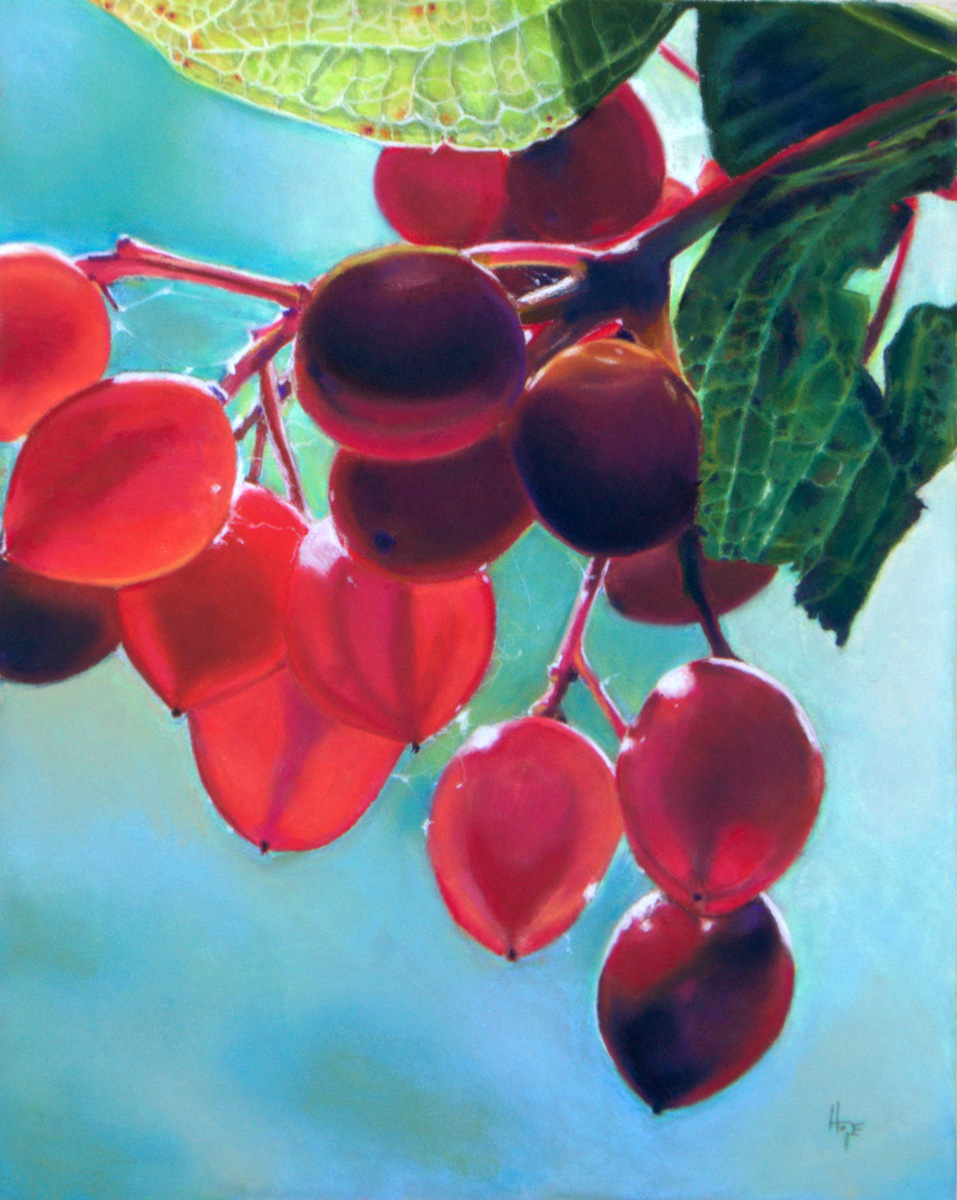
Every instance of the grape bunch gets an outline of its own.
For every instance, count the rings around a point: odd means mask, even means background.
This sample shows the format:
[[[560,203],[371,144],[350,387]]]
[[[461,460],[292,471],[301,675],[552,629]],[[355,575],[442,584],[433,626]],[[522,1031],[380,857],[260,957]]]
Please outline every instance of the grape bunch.
[[[21,440],[4,509],[0,593],[0,676],[21,683],[48,684],[85,670],[122,645],[126,657],[175,716],[185,715],[200,780],[223,819],[262,852],[315,850],[346,833],[374,801],[407,746],[416,749],[457,717],[485,679],[495,650],[496,604],[487,568],[535,522],[591,561],[545,693],[528,714],[475,730],[440,775],[427,828],[427,848],[438,889],[455,923],[490,951],[511,961],[536,952],[569,930],[597,889],[624,835],[639,866],[659,889],[624,915],[599,973],[596,1022],[616,1068],[655,1112],[703,1100],[747,1071],[779,1035],[790,1003],[795,968],[783,919],[763,893],[799,855],[814,822],[825,786],[821,752],[805,713],[781,685],[733,656],[716,620],[767,585],[774,567],[704,559],[695,529],[702,415],[678,361],[665,311],[569,316],[523,299],[561,258],[544,252],[553,244],[586,262],[594,247],[622,241],[687,201],[687,188],[666,179],[663,144],[648,111],[625,85],[567,130],[518,154],[387,147],[375,175],[376,200],[405,242],[353,256],[307,287],[203,267],[130,242],[75,262],[42,247],[9,245],[0,254],[0,436]],[[170,374],[105,374],[110,354],[109,284],[132,274],[190,277],[275,299],[283,310],[215,384]],[[581,643],[590,608],[600,588],[624,618],[663,624],[703,622],[714,653],[665,675],[633,721],[625,721],[590,668]],[[283,420],[292,399],[338,447],[328,479],[328,518],[311,520]],[[565,720],[561,700],[576,679],[592,689],[621,743],[617,764]],[[285,499],[258,482],[267,441],[288,485]],[[232,424],[225,407],[253,379],[259,398]],[[275,356],[292,343],[291,367],[280,370]],[[241,472],[237,445],[255,434]],[[494,242],[526,247],[495,258]]]

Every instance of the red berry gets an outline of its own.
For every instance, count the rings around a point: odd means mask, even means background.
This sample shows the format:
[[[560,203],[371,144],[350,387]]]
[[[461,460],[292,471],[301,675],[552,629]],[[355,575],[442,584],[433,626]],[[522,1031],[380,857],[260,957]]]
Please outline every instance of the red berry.
[[[315,525],[302,544],[290,583],[286,633],[290,666],[312,700],[336,719],[398,741],[419,744],[447,724],[478,688],[490,664],[495,632],[494,596],[488,576],[477,574],[443,582],[419,583],[400,581],[349,557],[328,520]]]
[[[427,580],[449,579],[473,573],[503,553],[532,522],[533,513],[504,437],[497,433],[454,454],[411,463],[371,459],[343,449],[335,456],[329,478],[329,509],[336,528],[348,551],[399,577]]]
[[[298,398],[304,409],[330,437],[358,453],[408,461],[457,451],[491,433],[519,394],[525,377],[525,344],[520,321],[508,297],[493,276],[454,251],[396,246],[349,258],[317,284],[302,314],[294,356]]]
[[[559,354],[536,376],[519,401],[511,427],[515,461],[540,520],[552,532],[582,553],[622,555],[646,549],[672,537],[692,520],[696,502],[701,415],[694,396],[682,379],[658,356],[627,341],[614,339],[581,343]]]
[[[29,570],[68,581],[116,587],[152,578],[178,568],[209,544],[226,522],[236,473],[236,453],[230,424],[215,396],[201,384],[186,378],[160,375],[128,375],[106,380],[74,396],[46,415],[29,433],[13,469],[3,520],[8,558]]]
[[[662,545],[628,557],[612,559],[604,578],[604,589],[612,606],[627,618],[652,624],[675,625],[695,623],[699,618],[698,609],[685,591],[682,570],[675,542],[670,541]],[[737,608],[766,587],[776,573],[777,567],[770,564],[758,564],[737,560],[716,560],[705,558],[703,562],[702,582],[713,613],[718,616]]]
[[[477,244],[487,239],[504,207],[506,154],[493,150],[463,150],[445,143],[436,147],[388,146],[381,151],[374,175],[375,198],[383,214],[401,236],[411,243],[462,248]]]
[[[0,678],[26,683],[41,684],[61,681],[85,671],[114,651],[119,644],[120,632],[115,593],[111,590],[54,580],[25,571],[11,563],[0,560]]]
[[[606,1047],[625,1081],[655,1112],[701,1102],[738,1079],[762,1057],[779,1035],[787,1016],[793,991],[794,967],[788,936],[780,915],[766,898],[756,899],[728,916],[702,920],[653,892],[634,905],[617,928],[600,974],[597,1007],[599,1027]]]
[[[110,320],[100,289],[68,258],[51,249],[28,245],[0,246],[0,440],[11,441],[27,433],[39,418],[69,396],[101,379],[110,357]]]
[[[486,948],[512,959],[534,952],[564,933],[577,918],[607,869],[621,836],[621,820],[610,763],[592,742],[566,725],[543,717],[526,717],[499,726],[479,729],[449,763],[437,786],[428,831],[428,847],[439,888],[454,919]]]
[[[660,136],[649,112],[626,83],[572,125],[510,157],[506,173],[508,200],[504,224],[516,236],[549,241],[583,243],[621,237],[632,229],[655,208],[662,193],[665,176],[664,152]]]
[[[740,662],[713,658],[691,662],[662,677],[622,742],[617,771],[626,834],[639,865],[662,890],[681,904],[707,915],[725,913],[746,903],[777,879],[798,856],[814,823],[823,793],[824,771],[820,748],[807,716],[788,692],[767,675]]]
[[[333,721],[313,706],[284,667],[258,681],[194,709],[188,716],[194,754],[202,782],[218,811],[237,832],[263,850],[304,851],[324,845],[344,834],[368,808],[388,779],[403,746]]]
[[[170,708],[183,712],[237,687],[242,687],[274,669],[286,657],[282,626],[286,590],[298,546],[309,526],[295,509],[264,488],[247,485],[240,492],[221,535],[187,564],[171,574],[121,590],[118,597],[124,647],[134,665]]]

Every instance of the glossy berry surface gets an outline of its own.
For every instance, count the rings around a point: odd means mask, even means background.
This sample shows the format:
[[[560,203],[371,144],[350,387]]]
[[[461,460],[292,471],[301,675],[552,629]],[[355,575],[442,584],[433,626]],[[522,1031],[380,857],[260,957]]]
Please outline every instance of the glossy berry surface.
[[[376,568],[350,558],[327,520],[315,525],[301,545],[290,583],[285,631],[290,665],[308,695],[334,718],[393,740],[419,744],[447,724],[478,688],[490,664],[495,634],[495,604],[490,580],[482,573],[444,582],[414,583],[391,578]]]
[[[494,277],[454,251],[396,246],[349,258],[319,282],[303,311],[294,356],[298,398],[304,409],[331,438],[360,453],[403,460],[426,458],[459,450],[492,432],[522,389],[525,372],[525,345],[521,325],[509,299]]]
[[[455,921],[492,952],[514,959],[540,949],[566,931],[581,913],[593,889],[605,874],[621,835],[621,820],[610,763],[591,741],[566,725],[544,717],[524,717],[496,727],[480,728],[450,761],[437,786],[428,831],[428,849],[440,891]]]
[[[823,792],[824,771],[820,748],[810,722],[791,694],[764,673],[737,661],[714,658],[687,663],[662,677],[622,742],[617,771],[626,834],[639,865],[664,892],[681,904],[707,915],[722,914],[745,904],[780,876],[800,853],[816,818]]]
[[[85,671],[114,651],[119,644],[120,632],[115,593],[111,590],[53,580],[25,571],[11,563],[0,559],[0,678],[31,684],[59,682]]]
[[[380,210],[396,231],[410,243],[464,248],[487,240],[505,205],[505,175],[507,156],[499,150],[464,150],[444,143],[434,148],[411,146],[387,146],[380,153],[374,174],[374,194]]]
[[[98,287],[70,260],[51,248],[16,244],[0,247],[0,442],[21,438],[50,408],[101,378],[109,360],[111,331],[105,301]]]
[[[632,620],[662,625],[694,624],[699,618],[697,607],[684,589],[683,575],[675,541],[670,542],[625,558],[616,558],[611,561],[604,577],[603,585],[610,604],[622,615]],[[702,583],[714,616],[720,616],[742,605],[766,587],[777,572],[775,565],[750,563],[742,560],[717,560],[704,558],[702,562]]]
[[[331,720],[309,701],[286,668],[280,668],[264,678],[191,711],[188,719],[194,754],[202,783],[220,814],[241,835],[262,850],[304,851],[322,846],[344,834],[369,807],[385,783],[404,747]]]
[[[728,916],[702,920],[654,892],[632,907],[616,930],[600,974],[597,1005],[598,1023],[604,1043],[625,1082],[656,1112],[700,1102],[736,1081],[764,1055],[783,1029],[793,993],[794,969],[787,932],[778,912],[765,898],[755,899]]]
[[[236,499],[223,532],[183,568],[154,580],[122,589],[117,595],[125,649],[135,667],[171,709],[182,712],[257,679],[279,665],[286,655],[282,627],[286,590],[297,548],[308,527],[305,520],[295,509],[264,488],[246,485]]]
[[[394,575],[416,579],[447,579],[469,574],[490,562],[507,549],[531,523],[534,515],[503,435],[495,434],[454,454],[412,463],[395,463],[340,450],[333,461],[329,481],[329,508],[337,530],[349,552],[372,562]]]
[[[31,430],[15,462],[3,517],[7,557],[27,569],[59,579],[103,586],[121,586],[161,575],[182,565],[210,543],[226,522],[236,473],[236,453],[231,428],[218,400],[207,388],[187,378],[161,375],[124,375],[97,384],[56,407]]]
[[[582,243],[611,239],[626,234],[654,209],[661,195],[665,177],[664,148],[653,119],[630,87],[625,83],[574,124],[510,157],[506,173],[507,204],[505,226],[515,236],[547,241]]]
[[[540,520],[552,532],[579,551],[590,554],[626,555],[648,548],[673,537],[692,520],[696,502],[701,418],[695,398],[685,383],[661,358],[622,339],[585,342],[560,353],[538,374],[522,396],[511,427],[515,461]]]

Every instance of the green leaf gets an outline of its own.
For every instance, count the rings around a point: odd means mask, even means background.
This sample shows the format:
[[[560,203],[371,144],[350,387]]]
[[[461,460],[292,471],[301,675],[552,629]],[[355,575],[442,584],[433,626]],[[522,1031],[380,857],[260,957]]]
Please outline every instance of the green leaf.
[[[249,0],[225,4],[202,0],[94,0],[159,49],[179,69],[197,82],[274,110],[384,140],[430,145],[448,139],[464,146],[520,148],[561,128],[634,73],[688,5],[650,0],[435,0],[434,4],[386,3],[348,5],[339,0]]]
[[[954,70],[957,63],[957,27],[948,20],[892,5],[864,4],[774,3],[703,4],[699,8],[698,57],[703,105],[716,161],[732,175],[744,172],[788,146],[875,104]]]
[[[957,156],[953,118],[924,119],[881,144],[860,149],[831,164],[761,181],[731,210],[689,278],[678,309],[676,325],[684,366],[698,393],[704,417],[700,519],[709,555],[794,564],[802,576],[832,572],[829,588],[844,581],[841,602],[817,605],[814,614],[844,637],[882,559],[904,531],[903,498],[885,513],[870,500],[865,523],[859,509],[869,489],[892,491],[894,478],[877,484],[876,447],[886,441],[888,424],[876,419],[884,404],[876,385],[859,367],[869,316],[866,301],[845,286],[854,270],[877,266],[896,245],[910,212],[896,202],[953,176]],[[860,548],[848,551],[847,539],[865,529],[872,542],[869,567]],[[920,438],[932,439],[935,417],[924,404]],[[886,404],[902,405],[892,386]]]
[[[859,610],[890,550],[916,520],[923,507],[916,493],[951,458],[957,447],[957,306],[947,309],[924,304],[911,309],[885,354],[886,396],[871,381],[863,396],[866,415],[874,432],[873,446],[859,467],[820,562],[801,579],[795,598],[827,629],[835,630],[839,644],[846,642],[854,615]]]

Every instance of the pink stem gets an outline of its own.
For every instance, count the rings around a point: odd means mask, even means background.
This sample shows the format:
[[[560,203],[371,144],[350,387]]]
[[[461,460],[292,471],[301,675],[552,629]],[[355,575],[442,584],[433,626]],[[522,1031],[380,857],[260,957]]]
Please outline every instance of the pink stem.
[[[696,84],[700,81],[699,72],[665,43],[659,43],[658,52],[662,58]]]
[[[529,266],[562,269],[580,269],[585,261],[599,256],[597,251],[575,245],[535,242],[483,244],[469,249],[465,253],[476,263],[491,270],[513,267]]]
[[[895,300],[901,276],[907,261],[915,230],[918,201],[914,198],[904,202],[914,214],[905,229],[898,245],[895,261],[880,298],[874,314],[868,326],[862,351],[862,363],[866,365],[875,351]]]
[[[261,405],[256,404],[245,416],[233,424],[233,437],[236,442],[240,442],[245,438],[252,428],[262,420],[263,416]]]
[[[262,370],[264,366],[272,360],[277,352],[295,338],[298,322],[298,313],[294,310],[289,310],[275,322],[258,333],[251,344],[243,353],[220,383],[220,388],[227,398],[232,399],[247,381]],[[250,428],[251,424],[245,427],[243,434]]]
[[[579,678],[586,685],[614,731],[616,738],[620,741],[624,738],[628,730],[627,722],[620,712],[585,656],[583,649],[580,647],[575,659],[575,668]]]
[[[282,419],[278,381],[274,364],[270,360],[259,371],[261,401],[265,422],[275,454],[280,473],[290,501],[300,512],[306,513],[306,503],[299,470]]]
[[[533,715],[553,717],[559,713],[562,700],[570,685],[578,676],[577,661],[586,624],[608,562],[607,556],[596,556],[590,560],[558,651],[557,657],[549,669],[550,685],[544,694],[531,709]]]
[[[267,437],[267,428],[264,418],[261,414],[256,423],[256,431],[253,450],[245,482],[256,485],[260,480],[263,463],[263,459]]]
[[[132,276],[155,277],[194,281],[275,302],[286,308],[300,307],[310,292],[308,287],[177,256],[126,237],[120,237],[112,252],[92,254],[76,260],[76,265],[93,280],[104,287],[121,278]]]

